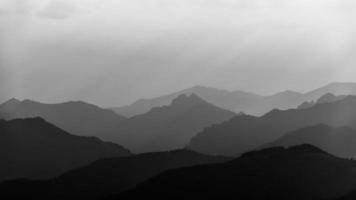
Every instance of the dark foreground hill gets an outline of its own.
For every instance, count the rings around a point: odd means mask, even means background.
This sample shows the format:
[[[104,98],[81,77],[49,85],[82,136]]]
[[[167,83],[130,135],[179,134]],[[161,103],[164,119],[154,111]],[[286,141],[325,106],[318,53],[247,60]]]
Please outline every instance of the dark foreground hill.
[[[17,198],[34,199],[96,199],[110,195],[133,187],[137,184],[145,180],[166,170],[171,169],[210,163],[219,163],[231,160],[230,158],[223,157],[202,155],[188,150],[177,150],[168,152],[148,153],[128,157],[105,159],[99,160],[88,166],[73,170],[54,179],[46,181],[33,181],[19,180],[0,183],[0,198],[9,198],[13,199]]]
[[[356,188],[356,162],[349,160],[335,157],[317,148],[310,145],[302,145],[285,149],[287,148],[278,147],[251,152],[244,154],[239,158],[227,163],[219,164],[213,164],[170,170],[159,175],[141,184],[135,189],[119,194],[110,198],[111,199],[218,199],[269,200],[312,200],[336,198],[346,194]]]
[[[310,144],[322,149],[330,153],[339,157],[350,158],[356,158],[356,131],[348,127],[344,127],[334,128],[326,125],[320,124],[314,126],[303,128],[286,134],[281,137],[275,141],[271,143],[265,145],[261,148],[282,146],[286,147],[304,144]]]
[[[72,135],[62,130],[40,118],[34,118],[30,119],[19,119],[8,121],[0,120],[0,180],[5,180],[21,178],[36,179],[52,178],[61,174],[66,171],[88,164],[101,158],[127,156],[131,154],[129,151],[118,145],[111,143],[105,142],[93,137],[84,137]]]
[[[324,124],[335,127],[343,126],[347,126],[354,129],[356,128],[356,96],[349,96],[341,100],[329,103],[318,104],[310,108],[304,109],[274,110],[261,117],[246,116],[237,116],[226,122],[206,129],[195,136],[186,147],[188,148],[202,153],[211,154],[236,155],[259,147],[264,144],[274,141],[286,133],[297,130],[302,128],[319,124]]]

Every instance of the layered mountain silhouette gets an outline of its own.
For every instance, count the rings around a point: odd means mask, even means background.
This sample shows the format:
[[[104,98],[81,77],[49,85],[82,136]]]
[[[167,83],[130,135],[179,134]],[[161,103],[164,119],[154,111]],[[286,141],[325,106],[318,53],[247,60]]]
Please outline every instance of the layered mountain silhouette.
[[[260,98],[260,96],[252,93],[240,91],[231,92],[226,90],[218,89],[210,87],[198,86],[190,88],[166,95],[155,98],[149,99],[141,99],[137,101],[130,105],[116,108],[111,108],[116,112],[121,115],[128,117],[130,117],[148,112],[154,107],[158,107],[170,105],[174,99],[183,94],[188,95],[195,94],[206,101],[215,105],[222,108],[234,111],[234,109],[236,102],[240,102],[241,105],[247,104],[249,101]],[[238,110],[239,112],[243,110]]]
[[[275,141],[271,143],[264,145],[263,148],[270,147],[284,146],[285,147],[298,145],[305,144],[310,144],[320,148],[330,153],[339,157],[350,158],[356,158],[356,131],[352,129],[347,127],[334,128],[326,125],[320,124],[314,126],[303,128],[284,135]]]
[[[4,119],[26,118],[38,116],[68,132],[77,135],[94,136],[106,141],[111,141],[123,145],[136,152],[162,151],[175,149],[184,147],[195,134],[204,128],[213,124],[224,122],[237,114],[230,111],[219,108],[203,100],[194,93],[188,96],[183,94],[174,99],[171,104],[167,106],[157,107],[144,114],[127,119],[118,115],[110,110],[103,109],[93,105],[82,102],[69,102],[57,104],[45,104],[28,100],[20,101],[16,99],[12,99],[0,105],[0,116]]]
[[[294,200],[298,199],[309,200],[328,199],[337,198],[346,194],[353,190],[356,185],[356,162],[351,160],[343,159],[335,157],[315,147],[308,145],[302,145],[286,149],[281,147],[272,148],[251,152],[244,154],[239,158],[230,162],[219,164],[209,164],[166,171],[144,182],[134,189],[114,196],[108,199],[223,199],[233,199],[268,200],[273,199]]]
[[[0,116],[4,119],[29,118],[34,117],[40,117],[72,134],[86,136],[95,136],[99,137],[104,134],[115,133],[118,126],[127,119],[110,110],[104,109],[94,105],[79,101],[75,102],[69,102],[54,104],[49,104],[41,103],[29,100],[20,101],[16,99],[12,99],[0,105]]]
[[[45,181],[37,181],[19,180],[0,183],[0,198],[9,198],[13,199],[17,198],[36,199],[98,199],[103,198],[124,190],[131,188],[153,176],[158,174],[166,170],[197,165],[212,163],[219,163],[231,160],[230,158],[204,155],[187,150],[176,150],[168,152],[147,153],[128,157],[105,159],[99,160],[88,166],[73,170],[53,179]]]
[[[208,87],[198,86],[179,91],[174,93],[159,97],[150,99],[141,99],[130,105],[117,108],[113,108],[114,111],[126,117],[130,117],[148,112],[151,108],[169,105],[178,95],[185,94],[189,95],[193,93],[197,95],[208,102],[224,109],[230,110],[237,113],[242,112],[251,115],[260,116],[274,109],[286,109],[295,108],[304,102],[315,101],[320,97],[328,93],[331,93],[338,96],[341,95],[356,95],[356,83],[332,83],[325,86],[306,93],[300,93],[292,91],[286,91],[275,94],[274,95],[264,96],[242,91],[229,91]]]
[[[188,96],[183,94],[174,99],[170,105],[168,106],[157,107],[152,109],[147,113],[133,117],[120,126],[118,130],[118,134],[114,134],[108,137],[107,140],[118,142],[136,153],[144,152],[161,151],[183,148],[196,133],[213,124],[225,121],[235,116],[235,113],[217,107],[203,100],[195,94],[192,94]]]
[[[347,126],[351,128],[356,128],[356,96],[349,96],[341,100],[335,102],[319,104],[307,109],[292,109],[283,111],[279,110],[274,110],[261,117],[246,116],[237,116],[226,122],[206,129],[195,136],[186,147],[199,152],[211,154],[236,155],[257,148],[264,144],[274,141],[286,133],[302,128],[322,123],[328,125],[335,127],[342,126]]]
[[[17,119],[9,121],[0,120],[0,180],[5,180],[22,178],[35,179],[42,179],[54,177],[64,172],[90,163],[101,158],[126,156],[131,155],[129,151],[118,145],[112,143],[104,142],[96,138],[92,137],[74,136],[62,130],[40,118],[28,119]]]

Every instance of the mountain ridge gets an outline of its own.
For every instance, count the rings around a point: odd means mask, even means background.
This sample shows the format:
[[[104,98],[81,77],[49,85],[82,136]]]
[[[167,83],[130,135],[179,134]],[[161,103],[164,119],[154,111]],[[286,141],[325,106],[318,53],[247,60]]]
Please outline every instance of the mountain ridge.
[[[248,92],[236,90],[237,91],[231,91],[201,86],[196,86],[172,93],[154,98],[144,99],[140,99],[129,105],[116,108],[110,108],[114,111],[127,117],[130,117],[147,112],[152,108],[170,104],[172,100],[181,94],[188,94],[195,93],[203,99],[217,106],[237,113],[242,112],[252,115],[261,116],[266,113],[275,108],[282,109],[288,109],[297,107],[304,102],[313,101],[328,93],[332,93],[336,95],[356,95],[356,83],[346,82],[334,82],[313,90],[304,93],[288,90],[269,95],[260,95]]]

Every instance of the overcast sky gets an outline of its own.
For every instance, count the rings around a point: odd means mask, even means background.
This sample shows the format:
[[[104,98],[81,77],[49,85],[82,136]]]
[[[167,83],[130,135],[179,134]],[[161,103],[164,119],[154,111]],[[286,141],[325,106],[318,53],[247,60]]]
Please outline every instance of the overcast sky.
[[[288,89],[304,92],[334,81],[356,81],[356,3],[352,0],[155,0],[0,0],[0,102],[11,97],[26,98],[47,102],[57,102],[71,100],[83,100],[103,106],[117,106],[130,103],[139,98],[158,96],[196,85],[203,85],[232,90],[242,90],[265,94],[270,94]]]

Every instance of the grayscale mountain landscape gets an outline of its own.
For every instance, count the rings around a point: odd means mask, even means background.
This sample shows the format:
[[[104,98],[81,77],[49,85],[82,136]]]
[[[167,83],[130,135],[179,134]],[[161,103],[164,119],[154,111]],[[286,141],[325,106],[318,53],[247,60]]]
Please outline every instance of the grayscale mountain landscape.
[[[349,0],[113,0],[0,0],[0,200],[22,199],[45,200],[117,200],[134,199],[195,200],[199,199],[280,200],[352,200],[356,198],[356,25],[356,1]]]

